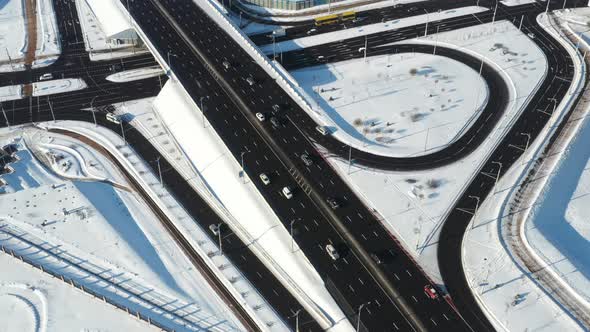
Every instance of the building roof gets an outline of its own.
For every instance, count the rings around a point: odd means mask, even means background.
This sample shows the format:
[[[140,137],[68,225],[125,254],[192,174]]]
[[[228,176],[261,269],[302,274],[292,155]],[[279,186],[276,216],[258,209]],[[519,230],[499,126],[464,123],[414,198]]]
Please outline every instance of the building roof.
[[[132,38],[136,36],[128,16],[120,8],[116,3],[119,0],[86,0],[86,1],[94,14],[101,25],[103,32],[110,38]]]

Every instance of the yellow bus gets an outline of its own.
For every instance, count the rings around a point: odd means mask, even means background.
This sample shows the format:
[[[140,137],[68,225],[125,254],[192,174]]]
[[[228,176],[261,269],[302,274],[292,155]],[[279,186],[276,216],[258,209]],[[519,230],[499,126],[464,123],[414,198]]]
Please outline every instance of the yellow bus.
[[[327,25],[331,24],[336,23],[340,20],[340,16],[336,14],[331,14],[333,15],[328,15],[316,18],[314,21],[315,21],[315,26],[320,26]]]
[[[356,17],[356,12],[354,11],[346,11],[348,12],[343,12],[341,15],[341,20],[344,21],[354,20]]]

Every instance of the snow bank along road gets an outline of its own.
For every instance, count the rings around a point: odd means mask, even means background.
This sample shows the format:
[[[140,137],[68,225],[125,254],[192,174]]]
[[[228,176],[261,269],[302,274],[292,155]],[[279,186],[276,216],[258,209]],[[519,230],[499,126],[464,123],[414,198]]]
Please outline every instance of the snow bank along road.
[[[369,257],[369,253],[380,253],[391,249],[401,253],[401,248],[393,242],[389,234],[330,167],[325,161],[317,159],[310,167],[302,167],[298,157],[306,151],[311,154],[315,150],[305,137],[285,121],[273,130],[254,119],[254,111],[270,109],[273,104],[293,106],[293,102],[252,60],[240,46],[192,1],[129,1],[131,13],[144,32],[162,55],[173,53],[170,65],[197,105],[203,102],[206,116],[238,161],[243,154],[247,172],[252,179],[262,172],[272,173],[277,182],[294,187],[297,182],[300,187],[291,201],[257,183],[258,187],[287,228],[293,219],[299,219],[300,236],[296,236],[296,241],[325,280],[326,285],[343,310],[354,320],[359,306],[365,305],[361,324],[371,331],[392,330],[431,330],[435,329],[464,330],[469,329],[451,307],[443,301],[432,301],[424,295],[423,286],[429,282],[417,267],[406,255],[398,254],[392,263],[379,266]],[[344,258],[336,262],[332,261],[322,248],[330,241],[338,247]],[[338,192],[344,205],[334,212],[329,208],[324,199]],[[238,73],[255,73],[257,83],[250,85]],[[228,70],[221,70],[224,57],[233,64]],[[290,136],[273,137],[288,129]],[[228,106],[228,96],[235,104]]]
[[[39,122],[57,119],[94,122],[93,112],[83,110],[93,105],[97,124],[119,132],[120,127],[104,119],[105,105],[157,95],[166,76],[122,83],[107,82],[106,77],[116,71],[153,66],[156,61],[149,55],[145,55],[111,61],[90,62],[89,56],[76,40],[75,35],[82,36],[74,0],[55,0],[57,19],[64,52],[54,64],[40,71],[36,70],[0,75],[0,85],[6,85],[20,82],[27,83],[46,72],[50,72],[59,77],[77,77],[81,73],[86,73],[88,88],[80,91],[56,94],[45,98],[28,98],[1,103],[0,126],[6,126]],[[285,320],[294,325],[293,314],[301,307],[298,303],[254,254],[245,249],[247,245],[228,236],[223,244],[225,254],[260,291],[262,295]],[[169,164],[165,163],[165,158],[161,158],[162,175],[166,184],[186,210],[206,229],[212,224],[222,222],[216,215],[196,193]],[[145,160],[156,160],[160,156],[149,141],[124,122],[123,125],[127,141]],[[299,324],[307,330],[321,330],[305,311],[299,315]],[[155,163],[148,163],[154,168]]]
[[[323,160],[316,160],[312,166],[304,166],[299,160],[301,153],[313,153],[314,149],[304,134],[289,129],[294,123],[287,121],[272,129],[254,120],[253,111],[270,110],[274,103],[282,108],[293,107],[294,103],[251,59],[203,10],[190,1],[156,0],[139,3],[134,0],[131,10],[138,23],[153,40],[160,53],[176,52],[171,64],[180,80],[196,102],[203,100],[206,116],[238,159],[243,151],[247,171],[253,179],[262,171],[290,172],[291,177],[281,179],[287,184],[299,183],[301,189],[294,200],[280,200],[277,194],[260,187],[286,227],[291,219],[320,220],[314,233],[304,232],[297,240],[319,272],[326,275],[326,284],[334,283],[339,292],[336,296],[343,308],[356,307],[368,302],[379,302],[381,306],[368,313],[363,323],[370,329],[377,330],[404,323],[408,329],[445,328],[440,324],[448,324],[453,329],[467,328],[444,303],[425,301],[421,287],[428,282],[406,255],[398,255],[395,266],[377,266],[367,257],[367,253],[394,248],[401,252],[378,222]],[[561,98],[569,83],[555,77],[571,77],[571,63],[558,45],[537,26],[533,18],[545,8],[534,6],[528,9],[524,29],[540,35],[537,40],[549,58],[552,68],[535,101],[509,134],[495,154],[484,167],[485,174],[503,174],[497,165],[502,162],[509,166],[508,155],[518,155],[510,145],[522,145],[520,132],[530,132],[531,136],[535,136],[546,121],[535,110],[552,103],[554,97]],[[491,327],[473,300],[461,270],[460,238],[453,234],[444,233],[446,257],[441,253],[442,266],[448,267],[444,275],[456,297],[462,297],[463,315],[475,330],[489,330]],[[321,249],[322,244],[330,241],[340,244],[351,251],[346,258],[352,261],[332,269],[329,265],[335,266]],[[323,200],[336,192],[340,194],[346,206],[332,212]],[[402,265],[412,277],[401,287],[398,273],[391,271]],[[483,196],[480,187],[485,188],[486,176],[473,182],[471,195]],[[405,318],[393,317],[391,308],[384,309],[383,303],[396,305],[402,309]],[[504,9],[505,13],[523,14],[522,6]],[[319,209],[302,209],[297,205],[315,204]],[[249,73],[254,79],[254,84],[247,83],[244,75]],[[376,283],[355,280],[358,275],[362,278],[374,279]],[[227,69],[221,66],[225,58],[232,64]],[[228,96],[235,104],[228,107],[226,100]],[[479,18],[471,24],[481,23]]]

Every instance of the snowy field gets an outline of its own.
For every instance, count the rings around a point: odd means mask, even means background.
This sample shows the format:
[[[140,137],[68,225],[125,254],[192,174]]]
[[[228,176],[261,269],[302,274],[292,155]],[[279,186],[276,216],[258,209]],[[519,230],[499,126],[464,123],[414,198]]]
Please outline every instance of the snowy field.
[[[86,286],[115,299],[126,306],[144,305],[143,310],[148,312],[154,308],[145,307],[147,301],[159,301],[173,307],[178,314],[186,314],[186,319],[202,326],[215,326],[219,330],[227,331],[240,330],[241,326],[199,273],[182,253],[151,211],[132,190],[112,163],[99,153],[69,137],[34,129],[26,129],[22,137],[14,137],[18,132],[5,130],[1,140],[2,145],[13,142],[19,146],[18,161],[10,164],[14,172],[1,176],[7,185],[1,187],[0,204],[3,208],[0,217],[3,222],[24,231],[29,239],[41,239],[46,243],[60,248],[59,259],[41,256],[29,251],[13,237],[3,234],[0,243],[22,253],[49,269],[59,267],[59,271],[82,282]],[[110,283],[93,281],[99,276],[110,275]],[[80,265],[66,264],[62,257],[75,258]],[[80,270],[79,265],[89,269],[103,271],[98,274],[90,274],[86,271]],[[125,278],[125,292],[117,288],[117,282]],[[164,315],[175,327],[176,321]]]
[[[159,330],[131,316],[126,313],[100,301],[39,270],[8,255],[0,252],[0,265],[2,269],[0,284],[0,311],[2,318],[2,324],[0,330],[8,332],[41,331],[55,332],[62,331],[125,331],[134,332]],[[10,317],[16,319],[6,319]]]
[[[287,283],[298,288],[297,292],[304,290],[312,314],[327,323],[326,316],[332,322],[336,322],[338,331],[350,331],[352,327],[326,289],[321,278],[300,250],[292,251],[290,235],[264,199],[249,178],[243,179],[238,176],[241,168],[213,129],[207,122],[203,123],[203,119],[200,113],[181,87],[171,80],[167,82],[154,104],[159,116],[172,133],[209,189],[227,211],[228,219],[227,223],[238,236],[258,250],[263,252],[262,260],[273,270],[280,270],[279,279],[289,278]],[[195,141],[202,142],[195,146]]]
[[[0,71],[20,70],[25,67],[19,62],[24,56],[26,50],[27,40],[27,35],[25,25],[25,14],[24,1],[18,0],[0,0],[0,50]]]
[[[320,45],[341,40],[393,30],[424,23],[428,21],[434,21],[447,19],[472,14],[489,10],[488,8],[475,6],[468,6],[434,13],[418,15],[380,23],[371,24],[359,27],[340,30],[333,32],[314,35],[276,43],[276,51],[285,52]],[[263,52],[268,54],[273,52],[273,44],[261,46]]]
[[[371,57],[366,60],[358,59],[306,68],[290,72],[306,94],[315,100],[315,105],[323,124],[328,126],[338,139],[361,150],[385,156],[402,157],[422,155],[442,149],[462,135],[478,117],[487,100],[488,90],[485,82],[477,72],[457,61],[444,57],[418,53],[408,53]]]

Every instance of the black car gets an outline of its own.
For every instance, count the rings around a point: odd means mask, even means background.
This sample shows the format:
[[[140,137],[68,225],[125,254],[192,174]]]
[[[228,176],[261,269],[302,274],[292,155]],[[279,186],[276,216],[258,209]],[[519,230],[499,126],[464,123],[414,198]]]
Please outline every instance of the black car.
[[[304,153],[300,157],[306,166],[310,166],[314,163],[313,162],[308,154]]]

